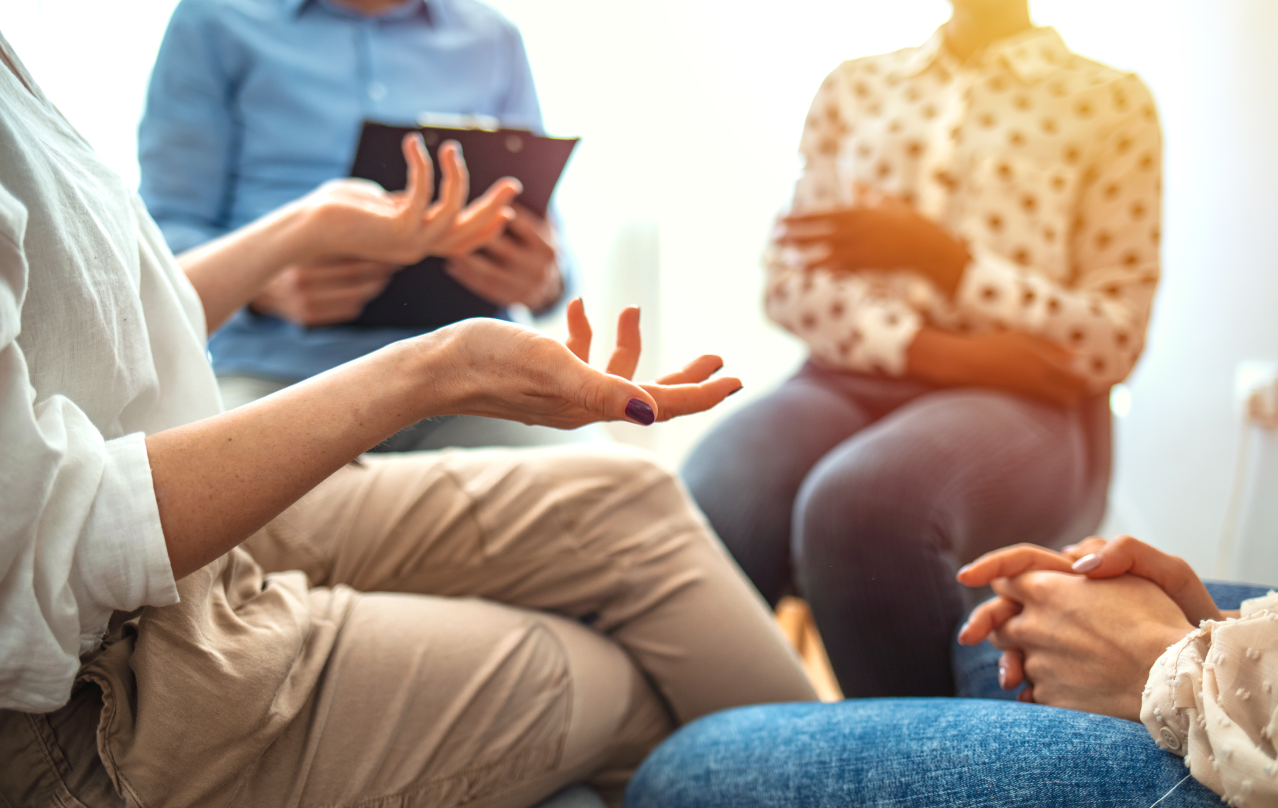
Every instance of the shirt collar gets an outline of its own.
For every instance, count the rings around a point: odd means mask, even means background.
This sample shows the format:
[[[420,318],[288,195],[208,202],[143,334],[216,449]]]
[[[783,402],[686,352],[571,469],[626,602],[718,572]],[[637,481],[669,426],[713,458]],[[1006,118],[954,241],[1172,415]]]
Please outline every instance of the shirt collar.
[[[433,22],[435,17],[438,13],[437,0],[413,0],[404,5],[393,9],[379,16],[399,19],[408,18],[420,15],[429,22]],[[284,0],[285,10],[295,17],[300,16],[307,7],[313,5],[323,5],[317,0]],[[358,12],[351,10],[350,15],[358,15]],[[346,12],[345,8],[339,11]]]
[[[1050,25],[1029,29],[991,43],[972,56],[971,63],[988,65],[1000,61],[1008,67],[1025,83],[1032,84],[1043,80],[1066,64],[1071,55],[1060,35]],[[917,75],[938,61],[952,70],[957,61],[944,45],[944,25],[906,59],[905,68],[907,75]]]

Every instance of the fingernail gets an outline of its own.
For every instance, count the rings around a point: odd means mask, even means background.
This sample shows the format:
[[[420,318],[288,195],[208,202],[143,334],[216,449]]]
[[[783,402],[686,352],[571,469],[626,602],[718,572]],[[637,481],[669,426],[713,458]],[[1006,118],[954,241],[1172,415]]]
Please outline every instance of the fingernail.
[[[655,415],[653,409],[645,402],[639,399],[631,399],[624,410],[628,418],[635,422],[645,426],[650,425],[655,421]]]
[[[1068,553],[1077,550],[1078,545],[1074,544],[1070,544],[1062,548],[1062,552]]]
[[[1078,573],[1085,573],[1095,569],[1101,565],[1103,559],[1097,554],[1089,554],[1076,561],[1072,566],[1072,570]]]
[[[957,576],[961,576],[971,569],[972,564],[962,566],[957,572]]]
[[[1000,688],[1007,689],[1006,682],[1006,676],[1007,672],[1005,666],[999,664],[998,673],[998,680]]]
[[[735,389],[729,393],[725,397],[729,397],[741,391],[741,390],[745,388],[743,386]]]

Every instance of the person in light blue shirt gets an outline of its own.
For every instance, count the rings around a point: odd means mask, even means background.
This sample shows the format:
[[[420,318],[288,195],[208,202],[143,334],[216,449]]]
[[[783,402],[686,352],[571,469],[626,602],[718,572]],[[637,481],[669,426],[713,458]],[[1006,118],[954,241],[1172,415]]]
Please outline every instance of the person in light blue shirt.
[[[411,126],[426,116],[480,116],[498,119],[503,126],[541,131],[543,121],[524,45],[517,28],[494,9],[473,0],[182,0],[174,10],[154,68],[139,134],[141,194],[174,253],[184,252],[255,220],[349,170],[364,120]],[[398,266],[362,261],[292,266],[210,339],[209,349],[227,407],[247,402],[426,329],[343,327],[384,289]],[[553,309],[566,295],[566,260],[549,223],[518,206],[516,218],[499,241],[474,254],[450,257],[445,267],[454,279],[495,306],[500,317],[518,303],[538,314]],[[395,437],[381,448],[401,450],[457,445],[530,445],[575,440],[570,434],[487,419],[457,418],[422,424]]]

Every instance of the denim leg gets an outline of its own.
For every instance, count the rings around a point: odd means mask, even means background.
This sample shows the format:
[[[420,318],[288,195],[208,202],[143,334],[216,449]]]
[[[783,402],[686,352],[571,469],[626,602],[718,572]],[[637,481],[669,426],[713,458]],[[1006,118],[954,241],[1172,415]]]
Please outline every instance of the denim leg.
[[[871,418],[858,403],[809,375],[800,375],[784,383],[779,389],[746,406],[718,424],[690,454],[680,474],[697,503],[740,566],[769,603],[775,605],[791,583],[790,542],[792,506],[802,480],[825,453],[868,424]]]
[[[955,640],[952,650],[952,669],[954,678],[956,695],[963,698],[993,699],[1014,701],[1024,687],[1023,683],[1013,690],[1003,690],[998,683],[998,662],[1002,652],[986,641],[976,646],[961,646]]]
[[[968,698],[1015,700],[1024,685],[1012,690],[1004,690],[999,687],[997,679],[997,667],[1001,652],[987,641],[975,646],[958,645],[956,637],[952,646],[952,666],[957,696]],[[1271,588],[1225,582],[1207,581],[1205,585],[1219,608],[1226,610],[1238,609],[1242,601],[1266,594]]]
[[[1142,724],[1104,716],[1012,702],[965,699],[876,699],[827,704],[794,704],[741,708],[709,716],[685,726],[649,756],[630,783],[626,798],[627,808],[832,808],[839,806],[910,808],[1103,808],[1147,808],[1159,800],[1159,808],[1216,808],[1220,798],[1189,776],[1182,759],[1157,748]]]
[[[1021,541],[1050,543],[1069,521],[1086,489],[1086,450],[1082,424],[1076,412],[993,391],[956,390],[930,393],[905,404],[828,453],[808,474],[795,501],[792,554],[799,591],[809,600],[839,682],[848,697],[954,695],[950,655],[951,636],[968,603],[954,577],[957,567],[992,549]]]
[[[1243,601],[1267,594],[1273,587],[1218,581],[1204,581],[1205,585],[1216,604],[1222,610],[1237,610]]]

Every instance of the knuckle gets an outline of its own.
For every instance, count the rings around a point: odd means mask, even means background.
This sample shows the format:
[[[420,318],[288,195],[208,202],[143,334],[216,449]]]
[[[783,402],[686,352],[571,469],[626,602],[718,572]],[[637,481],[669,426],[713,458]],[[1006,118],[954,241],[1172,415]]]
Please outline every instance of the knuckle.
[[[1118,550],[1130,550],[1142,544],[1132,536],[1128,535],[1120,535],[1108,544]]]
[[[1022,660],[1022,670],[1027,678],[1033,681],[1041,681],[1045,672],[1045,664],[1039,656],[1031,654],[1025,656]]]

